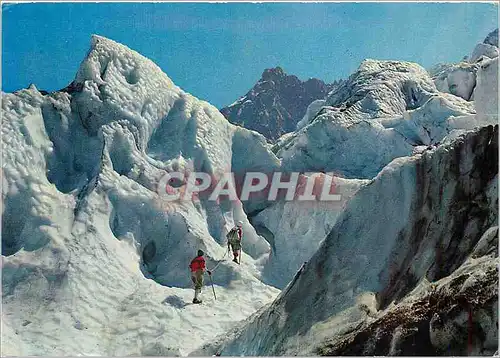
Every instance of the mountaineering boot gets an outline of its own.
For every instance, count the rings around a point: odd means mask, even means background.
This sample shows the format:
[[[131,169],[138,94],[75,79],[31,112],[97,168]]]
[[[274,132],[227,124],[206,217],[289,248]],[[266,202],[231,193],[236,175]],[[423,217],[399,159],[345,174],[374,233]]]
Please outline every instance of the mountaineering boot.
[[[236,257],[232,260],[232,261],[239,264],[239,263]]]
[[[201,293],[201,290],[197,289],[195,289],[195,296],[192,302],[194,303],[192,304],[197,304],[202,303],[202,300],[198,298],[200,293]]]

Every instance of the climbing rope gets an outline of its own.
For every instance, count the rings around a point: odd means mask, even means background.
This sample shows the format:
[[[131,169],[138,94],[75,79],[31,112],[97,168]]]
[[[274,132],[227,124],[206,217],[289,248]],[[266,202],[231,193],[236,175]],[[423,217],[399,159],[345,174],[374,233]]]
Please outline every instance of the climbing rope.
[[[227,255],[229,251],[229,249],[228,249],[225,254],[216,266],[211,270],[210,271],[210,272],[214,272],[217,267],[224,261],[224,259]]]

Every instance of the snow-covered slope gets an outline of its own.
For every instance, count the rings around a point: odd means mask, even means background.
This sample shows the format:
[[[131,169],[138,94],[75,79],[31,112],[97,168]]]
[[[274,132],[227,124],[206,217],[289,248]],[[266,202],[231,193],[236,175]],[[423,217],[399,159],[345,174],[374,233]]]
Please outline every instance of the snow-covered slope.
[[[269,244],[251,230],[240,202],[222,202],[210,205],[202,200],[176,203],[162,201],[157,187],[165,172],[186,168],[205,172],[217,178],[231,168],[232,163],[251,169],[252,163],[249,159],[242,160],[241,146],[234,144],[244,136],[253,154],[253,162],[266,166],[270,171],[279,166],[279,160],[267,149],[264,138],[229,124],[216,108],[182,91],[153,63],[132,50],[105,38],[94,36],[88,56],[82,63],[74,81],[62,91],[43,95],[34,87],[11,94],[2,94],[3,179],[2,208],[3,321],[2,340],[10,343],[3,347],[3,354],[35,355],[39,354],[62,355],[89,354],[112,355],[174,354],[187,352],[250,314],[277,295],[277,290],[262,283],[256,260],[269,253]],[[226,222],[225,217],[244,220],[247,248],[240,268],[223,261],[214,274],[214,284],[218,294],[216,303],[208,287],[204,290],[205,306],[185,306],[193,297],[187,265],[199,248],[205,250],[209,268],[224,256],[223,236],[231,222]]]
[[[384,327],[384,318],[390,317],[392,305],[404,299],[415,301],[416,296],[427,295],[425,286],[437,287],[440,300],[453,308],[452,301],[461,297],[479,313],[480,309],[496,309],[497,291],[488,291],[498,285],[498,276],[492,271],[499,261],[493,257],[481,257],[492,252],[496,254],[491,233],[480,238],[492,227],[498,225],[498,126],[489,126],[464,134],[453,141],[411,157],[398,158],[385,167],[369,184],[361,187],[338,218],[336,224],[314,256],[298,271],[296,276],[275,301],[239,326],[192,355],[299,355],[323,353],[387,354],[393,346],[384,338],[384,331],[369,331],[366,327],[377,318]],[[431,344],[425,347],[438,352],[446,349],[446,343],[458,339],[446,333],[458,314],[461,323],[460,307],[457,313],[449,313],[441,321],[433,316],[430,324]],[[491,345],[498,328],[492,324],[496,314],[475,318],[481,330],[472,332],[474,352],[484,353],[494,351]],[[400,306],[402,314],[392,319],[399,319],[402,326],[400,331],[391,331],[397,341],[405,331],[404,320],[418,320],[418,311],[412,312],[416,316],[404,318],[404,306]],[[346,350],[338,339],[350,338],[349,332],[359,333],[357,346],[348,342]],[[446,312],[432,307],[432,313]],[[464,353],[462,344],[455,351]],[[457,289],[457,276],[461,282]],[[484,285],[487,292],[481,294]],[[467,271],[470,275],[466,285]],[[391,323],[394,330],[398,324]],[[385,327],[391,329],[387,321]]]

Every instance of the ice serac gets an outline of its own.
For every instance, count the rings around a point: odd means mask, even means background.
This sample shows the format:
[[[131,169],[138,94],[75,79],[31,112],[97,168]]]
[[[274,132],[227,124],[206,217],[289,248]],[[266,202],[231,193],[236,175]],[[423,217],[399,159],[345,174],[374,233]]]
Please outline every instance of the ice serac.
[[[468,62],[461,62],[457,64],[442,65],[431,69],[431,75],[437,88],[441,92],[450,93],[469,101],[473,99],[473,92],[476,85],[476,78],[477,66]]]
[[[475,91],[475,107],[477,112],[477,116],[480,121],[498,122],[498,70],[499,62],[497,58],[491,60],[483,61],[479,67],[478,74],[477,85]]]
[[[262,283],[255,262],[269,251],[269,244],[252,230],[240,202],[209,202],[203,198],[182,202],[168,202],[161,199],[159,184],[164,174],[173,171],[202,171],[217,178],[231,170],[233,162],[243,170],[245,165],[235,141],[244,138],[247,144],[272,171],[280,162],[268,148],[262,136],[230,124],[215,107],[181,90],[151,61],[122,45],[100,36],[93,36],[90,49],[73,82],[63,90],[48,94],[38,91],[35,86],[9,94],[2,94],[3,123],[2,128],[3,181],[2,202],[2,301],[6,327],[1,338],[15,343],[2,347],[3,353],[18,355],[108,355],[185,354],[218,332],[222,332],[274,298],[279,291]],[[226,218],[244,220],[247,245],[241,267],[222,261],[213,280],[220,299],[215,306],[209,290],[203,290],[207,307],[185,306],[193,297],[187,265],[199,248],[205,250],[208,267],[212,267],[224,257],[226,249],[221,243],[227,227],[233,225]],[[209,322],[200,327],[199,320]],[[175,184],[182,188],[186,181]]]
[[[369,182],[368,180],[333,178],[330,185],[334,188],[332,191],[339,196],[339,200],[325,201],[316,200],[302,201],[285,201],[281,200],[268,207],[251,217],[251,222],[259,234],[263,236],[271,245],[271,254],[264,267],[262,278],[267,283],[282,289],[291,281],[294,275],[304,262],[308,260],[317,250],[322,242],[336,222],[338,216],[344,208],[346,204],[359,188]]]
[[[479,67],[483,61],[487,61],[498,57],[499,53],[498,46],[498,28],[490,33],[482,43],[477,44],[469,57],[466,56],[461,62],[453,64],[439,64],[430,69],[429,72],[438,90],[442,92],[449,93],[460,97],[466,100],[470,101],[474,100],[474,91],[477,80],[477,72]]]
[[[341,86],[336,90],[331,92],[326,101],[326,105],[341,108],[348,118],[368,117],[373,118],[403,113],[406,109],[416,108],[425,102],[431,94],[435,92],[435,87],[424,69],[415,63],[395,61],[364,60],[357,71]]]
[[[419,355],[424,356],[457,355],[492,356],[498,349],[498,297],[497,293],[498,283],[497,258],[495,258],[498,227],[495,227],[485,233],[493,231],[493,241],[489,244],[490,253],[480,258],[471,257],[460,267],[450,275],[431,284],[424,281],[401,301],[385,310],[380,314],[362,324],[353,331],[327,341],[314,353],[323,356],[366,355],[383,355],[400,356]]]
[[[498,125],[482,127],[464,134],[452,141],[414,156],[398,158],[385,167],[370,183],[360,188],[337,219],[335,225],[313,257],[299,270],[294,278],[273,303],[251,317],[243,324],[193,354],[250,355],[366,354],[409,353],[408,343],[420,332],[430,332],[430,338],[421,341],[417,352],[445,352],[451,342],[455,354],[464,354],[468,349],[483,354],[494,352],[498,327],[494,326],[498,281],[494,226],[498,226]],[[472,322],[474,329],[467,331],[467,311],[473,311]],[[470,347],[462,340],[464,331],[472,334]],[[458,335],[451,334],[448,329],[457,329]]]
[[[414,328],[412,319],[399,321],[404,328],[392,330],[394,312],[406,312],[427,299],[431,304],[421,317],[428,324],[432,349],[439,350],[463,336],[447,334],[452,327],[463,325],[463,311],[455,309],[447,290],[479,310],[478,332],[494,332],[474,335],[474,352],[489,352],[495,332],[488,309],[497,296],[477,289],[482,286],[493,287],[491,270],[498,262],[490,257],[497,234],[497,126],[468,130],[497,121],[497,59],[482,58],[477,64],[473,103],[455,95],[438,92],[428,74],[415,63],[366,60],[355,74],[324,99],[311,103],[297,131],[282,136],[272,148],[261,134],[230,124],[217,109],[181,90],[152,62],[121,44],[94,35],[89,52],[71,85],[50,95],[33,87],[2,96],[2,215],[2,323],[3,353],[15,355],[184,355],[208,341],[215,343],[194,353],[251,354],[327,354],[333,352],[359,352],[359,341],[370,341],[369,353],[387,352],[387,338],[394,344],[389,352],[405,352],[406,328]],[[340,207],[323,203],[271,202],[260,196],[248,201],[211,201],[202,195],[193,201],[169,202],[162,199],[160,182],[165,173],[201,171],[216,179],[231,171],[239,177],[249,171],[271,173],[281,170],[322,171],[334,176],[341,195],[348,201]],[[213,275],[217,305],[208,288],[203,291],[204,307],[185,304],[193,298],[187,264],[199,247],[205,251],[209,269],[222,261]],[[241,267],[225,261],[224,233],[237,220],[244,221],[244,253]],[[457,90],[466,95],[470,89],[462,73],[458,73]],[[268,82],[284,75],[278,71],[264,75]],[[278,300],[266,307],[280,292],[269,285],[285,288]],[[440,307],[451,308],[444,316],[434,317]],[[230,330],[229,335],[214,341],[215,335]],[[381,326],[388,328],[380,335],[371,335]],[[185,179],[171,185],[185,189]],[[236,321],[251,317],[234,329]]]
[[[311,103],[307,108],[306,112],[302,119],[297,123],[297,129],[300,129],[310,122],[318,113],[325,104],[326,101],[323,99],[319,99],[312,102]]]
[[[295,132],[280,138],[273,147],[273,151],[281,158],[283,168],[289,170],[315,170],[332,172],[339,176],[350,178],[372,178],[393,159],[413,153],[416,147],[424,145],[433,145],[464,131],[495,122],[496,109],[491,116],[475,115],[483,110],[476,103],[465,100],[474,97],[477,88],[497,90],[493,83],[494,69],[489,69],[490,73],[483,75],[482,84],[476,78],[476,72],[486,69],[490,60],[484,60],[484,64],[475,64],[472,78],[467,74],[471,65],[464,64],[463,69],[457,67],[456,77],[447,66],[438,68],[432,73],[444,73],[450,80],[446,88],[455,81],[453,94],[438,92],[432,79],[425,70],[416,64],[404,62],[367,60],[363,62],[358,70],[337,90],[332,91],[317,113],[302,123],[303,127]],[[484,101],[495,101],[491,96],[479,94]]]
[[[426,71],[417,64],[406,62],[365,60],[353,75],[341,86],[330,93],[320,111],[301,129],[277,142],[273,149],[282,160],[283,168],[290,170],[316,170],[332,172],[348,178],[372,178],[386,165],[395,158],[412,154],[414,146],[436,144],[456,128],[470,129],[471,124],[464,120],[456,122],[455,117],[463,118],[475,114],[473,105],[453,96],[438,92],[432,80]]]
[[[316,99],[324,99],[327,94],[336,84],[326,84],[322,81],[314,78],[303,81],[293,75],[287,75],[281,67],[265,69],[259,80],[248,93],[229,106],[220,110],[230,122],[261,133],[270,140],[275,140],[284,134],[295,130],[298,122],[304,115],[309,104]]]
[[[481,61],[484,58],[488,59],[492,59],[498,57],[499,53],[498,45],[498,28],[493,31],[489,33],[483,42],[476,45],[471,56],[470,57],[469,61],[473,63]]]

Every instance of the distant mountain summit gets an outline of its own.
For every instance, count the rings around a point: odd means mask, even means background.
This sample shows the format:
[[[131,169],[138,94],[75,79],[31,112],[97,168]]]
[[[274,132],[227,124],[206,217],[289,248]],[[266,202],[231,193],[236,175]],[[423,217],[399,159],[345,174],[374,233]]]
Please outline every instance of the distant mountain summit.
[[[295,130],[298,122],[304,115],[308,106],[313,100],[325,98],[329,91],[333,89],[337,83],[327,84],[319,79],[313,78],[303,81],[293,75],[288,75],[280,66],[275,68],[265,69],[260,79],[248,93],[229,106],[221,109],[221,113],[232,123],[259,132],[269,139],[274,140],[284,134]]]

